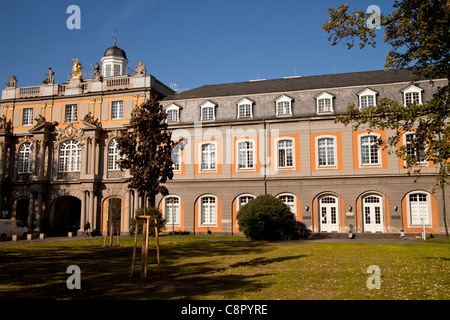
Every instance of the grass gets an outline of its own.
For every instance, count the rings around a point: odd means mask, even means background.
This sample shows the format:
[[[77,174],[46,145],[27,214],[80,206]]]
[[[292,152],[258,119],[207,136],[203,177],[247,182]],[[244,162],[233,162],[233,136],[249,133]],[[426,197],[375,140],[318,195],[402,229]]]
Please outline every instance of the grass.
[[[154,299],[235,300],[239,299],[282,300],[294,300],[311,299],[319,300],[370,299],[450,300],[450,245],[420,243],[414,244],[321,243],[311,241],[273,242],[246,241],[241,237],[213,238],[217,241],[206,241],[200,238],[177,236],[173,239],[171,235],[160,238],[161,258],[161,273],[158,274],[154,239],[150,243],[149,262],[148,266],[149,274],[147,278],[140,277],[140,247],[138,247],[135,275],[130,276],[133,239],[121,239],[120,246],[103,248],[103,238],[54,242],[11,242],[0,245],[0,258],[2,269],[0,273],[0,299],[6,299],[140,299]],[[81,290],[67,290],[66,281],[70,275],[66,271],[69,265],[78,265],[81,270]],[[381,289],[367,289],[367,279],[372,275],[366,272],[370,265],[378,265],[381,275]]]

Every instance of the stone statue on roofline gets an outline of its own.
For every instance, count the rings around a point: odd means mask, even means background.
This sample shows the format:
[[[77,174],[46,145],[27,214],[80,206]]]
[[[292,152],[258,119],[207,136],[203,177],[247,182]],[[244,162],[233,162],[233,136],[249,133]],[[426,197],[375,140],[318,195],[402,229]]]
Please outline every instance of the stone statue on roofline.
[[[13,73],[10,77],[10,81],[6,83],[7,87],[9,88],[13,88],[17,87],[17,80],[14,74]]]
[[[95,66],[92,67],[92,65],[90,66],[93,68],[94,72],[94,75],[93,80],[96,81],[101,81],[103,80],[103,76],[101,74],[100,68],[101,70],[101,68],[97,61],[95,65]]]
[[[47,78],[43,80],[42,79],[43,84],[54,84],[54,72],[51,68],[50,66],[49,69],[49,70],[47,74],[46,73],[47,77]]]
[[[145,76],[146,74],[146,69],[145,65],[142,61],[138,61],[138,65],[135,68],[135,72],[136,72],[135,76]]]

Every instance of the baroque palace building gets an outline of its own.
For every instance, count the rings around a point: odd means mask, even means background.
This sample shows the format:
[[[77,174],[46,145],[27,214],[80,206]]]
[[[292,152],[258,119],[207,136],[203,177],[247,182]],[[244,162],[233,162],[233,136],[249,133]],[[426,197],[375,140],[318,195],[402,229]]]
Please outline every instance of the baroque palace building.
[[[133,107],[150,98],[160,97],[174,141],[183,139],[173,152],[174,178],[167,183],[170,195],[156,200],[166,220],[166,231],[186,231],[192,233],[239,234],[236,215],[240,207],[260,194],[269,193],[279,198],[290,207],[297,220],[313,232],[347,233],[350,228],[358,233],[415,234],[425,229],[428,234],[446,234],[445,203],[450,206],[449,194],[436,187],[436,169],[432,161],[421,161],[419,174],[408,174],[403,161],[389,151],[375,146],[376,139],[389,137],[395,132],[356,130],[334,121],[337,115],[345,114],[350,102],[362,108],[374,106],[384,97],[407,104],[414,101],[420,103],[428,101],[437,87],[446,84],[446,79],[418,80],[409,70],[361,72],[208,85],[180,93],[175,92],[146,72],[144,64],[140,60],[133,73],[128,70],[126,53],[115,45],[106,50],[100,65],[95,65],[93,78],[83,79],[79,71],[81,64],[74,60],[72,77],[64,84],[55,84],[51,68],[42,86],[18,87],[14,75],[2,91],[0,135],[1,218],[21,220],[31,231],[65,235],[73,225],[79,225],[82,232],[86,220],[100,234],[106,230],[107,220],[119,219],[121,234],[128,234],[130,220],[143,201],[136,192],[127,188],[127,172],[120,171],[116,162],[118,158],[117,138],[120,131],[128,128]],[[400,143],[406,145],[415,132],[403,132]]]

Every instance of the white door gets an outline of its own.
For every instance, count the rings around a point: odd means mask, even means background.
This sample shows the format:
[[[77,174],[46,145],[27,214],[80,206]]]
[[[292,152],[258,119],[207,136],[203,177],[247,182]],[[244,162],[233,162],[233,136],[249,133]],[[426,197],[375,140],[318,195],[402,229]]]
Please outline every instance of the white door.
[[[327,196],[320,199],[319,211],[320,217],[319,216],[320,222],[320,232],[339,232],[338,209],[338,202],[336,197]]]
[[[382,198],[378,196],[368,196],[363,199],[363,214],[364,228],[364,232],[383,232],[383,217],[382,202]]]

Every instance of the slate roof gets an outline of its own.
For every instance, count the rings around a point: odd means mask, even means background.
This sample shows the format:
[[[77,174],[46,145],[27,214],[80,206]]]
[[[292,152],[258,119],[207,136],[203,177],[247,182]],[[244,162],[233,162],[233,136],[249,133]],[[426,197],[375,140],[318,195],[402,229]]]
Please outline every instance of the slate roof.
[[[415,80],[424,80],[419,78],[413,72],[407,69],[400,70],[391,70],[387,71],[383,70],[323,75],[289,78],[265,80],[209,85],[204,86],[167,97],[163,100],[176,100],[226,96],[247,95],[265,93],[284,92],[339,87],[375,85],[379,84],[401,82],[407,82]]]

